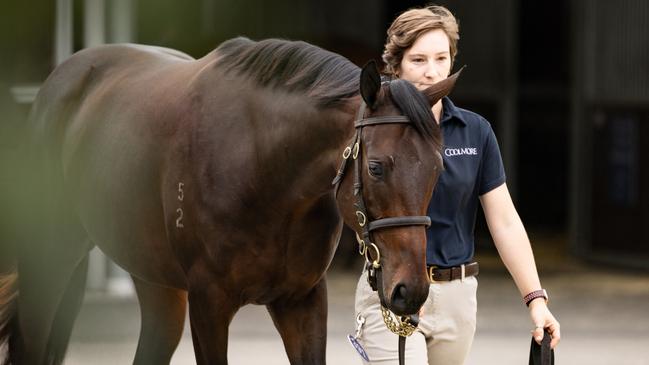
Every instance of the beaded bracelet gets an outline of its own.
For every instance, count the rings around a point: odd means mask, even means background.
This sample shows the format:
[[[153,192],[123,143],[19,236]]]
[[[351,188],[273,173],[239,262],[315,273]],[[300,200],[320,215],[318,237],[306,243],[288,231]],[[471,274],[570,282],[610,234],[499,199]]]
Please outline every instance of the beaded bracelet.
[[[542,290],[537,290],[532,292],[528,294],[523,297],[523,301],[526,305],[527,306],[535,299],[540,298],[544,298],[546,302],[547,303],[549,299],[548,295],[545,289],[540,289]]]

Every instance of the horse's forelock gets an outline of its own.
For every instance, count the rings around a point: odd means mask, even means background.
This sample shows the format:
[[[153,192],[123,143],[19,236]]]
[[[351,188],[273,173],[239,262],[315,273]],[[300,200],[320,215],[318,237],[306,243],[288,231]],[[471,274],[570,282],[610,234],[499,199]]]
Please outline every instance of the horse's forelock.
[[[420,92],[409,82],[401,79],[397,79],[389,82],[389,89],[392,100],[405,116],[409,118],[418,132],[427,139],[431,140],[434,144],[436,148],[441,148],[442,144],[442,140],[440,128],[435,124],[435,120],[430,106],[425,96]]]

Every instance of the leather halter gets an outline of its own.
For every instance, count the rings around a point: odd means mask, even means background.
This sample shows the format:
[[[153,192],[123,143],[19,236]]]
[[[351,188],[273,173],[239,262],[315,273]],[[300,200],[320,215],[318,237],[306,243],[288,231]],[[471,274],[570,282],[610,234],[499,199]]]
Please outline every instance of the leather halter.
[[[412,123],[405,115],[365,118],[366,103],[362,99],[354,125],[356,131],[353,144],[346,147],[343,153],[343,159],[340,165],[336,176],[332,182],[334,186],[336,196],[346,168],[347,162],[350,156],[353,158],[355,167],[354,172],[354,191],[356,212],[359,226],[362,232],[362,239],[357,235],[357,239],[360,246],[360,253],[366,257],[368,269],[368,280],[373,290],[382,292],[382,287],[378,281],[382,280],[379,248],[372,242],[371,232],[381,228],[418,225],[430,226],[432,220],[427,216],[406,216],[392,217],[369,221],[369,217],[362,192],[362,162],[360,156],[362,148],[362,135],[363,127],[387,124],[408,124]],[[405,340],[418,325],[418,315],[403,317],[399,320],[403,333],[399,333],[398,349],[399,355],[399,364],[403,365],[405,361]],[[375,250],[376,258],[372,259],[369,254],[369,247]],[[382,307],[384,307],[383,300],[379,294]],[[396,332],[386,323],[392,332]]]

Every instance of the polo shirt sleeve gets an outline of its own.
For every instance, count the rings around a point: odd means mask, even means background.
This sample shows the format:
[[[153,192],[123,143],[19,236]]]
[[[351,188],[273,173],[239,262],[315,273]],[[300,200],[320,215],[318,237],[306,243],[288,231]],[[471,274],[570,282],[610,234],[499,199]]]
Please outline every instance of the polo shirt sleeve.
[[[480,196],[500,186],[506,181],[506,177],[500,151],[496,137],[491,126],[488,122],[483,120],[484,135],[485,135],[483,147],[482,161],[481,162],[478,192]]]

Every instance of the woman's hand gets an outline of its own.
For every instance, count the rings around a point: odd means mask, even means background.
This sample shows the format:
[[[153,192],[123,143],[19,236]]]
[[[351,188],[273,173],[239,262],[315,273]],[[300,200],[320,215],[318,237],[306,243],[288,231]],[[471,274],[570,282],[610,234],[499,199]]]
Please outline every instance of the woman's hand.
[[[535,327],[535,329],[531,331],[536,342],[540,344],[544,334],[544,329],[547,329],[552,338],[551,343],[551,348],[554,349],[560,341],[560,324],[555,318],[549,310],[545,301],[541,298],[537,298],[529,304],[530,315]]]

